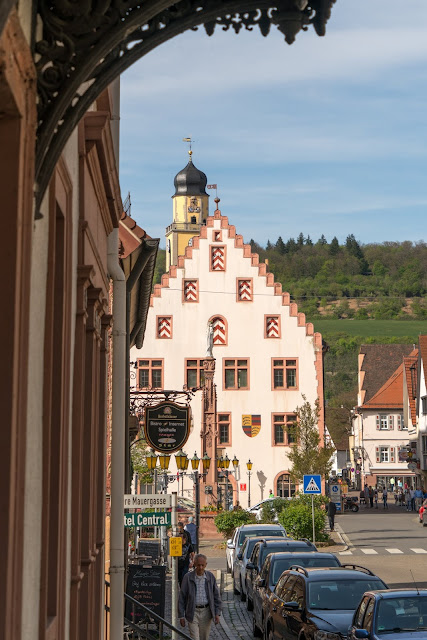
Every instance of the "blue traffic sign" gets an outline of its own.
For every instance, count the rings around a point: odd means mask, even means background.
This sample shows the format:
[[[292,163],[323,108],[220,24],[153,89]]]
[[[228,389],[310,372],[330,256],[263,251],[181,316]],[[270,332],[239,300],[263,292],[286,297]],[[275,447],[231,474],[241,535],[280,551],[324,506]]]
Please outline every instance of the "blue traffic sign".
[[[335,493],[339,493],[339,485],[332,485],[331,490]]]
[[[303,494],[321,494],[321,475],[303,475]]]

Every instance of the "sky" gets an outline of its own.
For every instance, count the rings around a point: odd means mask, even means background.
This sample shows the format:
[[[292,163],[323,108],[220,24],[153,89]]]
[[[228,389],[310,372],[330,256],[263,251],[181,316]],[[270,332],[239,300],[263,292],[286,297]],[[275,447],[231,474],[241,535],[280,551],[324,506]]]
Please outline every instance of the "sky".
[[[290,47],[274,26],[266,39],[258,31],[217,31],[209,38],[202,29],[182,34],[154,50],[126,71],[121,78],[121,124],[120,177],[123,201],[130,191],[132,204],[131,215],[152,237],[160,237],[163,249],[165,229],[172,221],[173,178],[188,162],[188,145],[181,139],[192,136],[194,165],[206,173],[209,183],[217,183],[221,210],[247,242],[252,238],[261,245],[296,236],[301,232],[315,241],[322,235],[342,241],[351,233],[362,243],[411,240],[415,242],[427,239],[426,227],[427,213],[427,0],[337,0],[324,37],[318,37],[312,28],[299,34]],[[210,214],[215,210],[215,192],[211,191]]]

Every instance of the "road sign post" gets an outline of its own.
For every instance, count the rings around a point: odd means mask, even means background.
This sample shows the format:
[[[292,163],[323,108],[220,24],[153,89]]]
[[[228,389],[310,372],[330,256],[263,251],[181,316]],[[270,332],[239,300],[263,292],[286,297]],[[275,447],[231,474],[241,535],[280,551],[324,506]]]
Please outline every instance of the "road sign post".
[[[308,494],[312,496],[312,515],[313,537],[313,544],[315,544],[315,527],[314,504],[314,495],[318,495],[321,494],[321,476],[318,474],[314,474],[310,475],[303,475],[303,493]]]

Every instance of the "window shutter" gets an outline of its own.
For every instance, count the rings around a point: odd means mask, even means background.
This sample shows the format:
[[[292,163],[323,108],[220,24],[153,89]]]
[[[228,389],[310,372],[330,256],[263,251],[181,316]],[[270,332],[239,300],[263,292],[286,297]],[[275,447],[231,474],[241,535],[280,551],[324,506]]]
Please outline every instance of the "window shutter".
[[[376,462],[379,463],[380,461],[380,456],[379,449],[378,445],[375,449],[376,453]]]
[[[389,415],[388,418],[388,422],[389,430],[393,430],[394,428],[394,417],[393,415]]]
[[[393,463],[395,460],[395,447],[391,447],[390,450],[390,461]]]
[[[402,430],[402,416],[399,414],[398,413],[397,420],[397,428],[399,431]]]
[[[376,429],[379,430],[380,430],[380,417],[378,414],[376,417]]]

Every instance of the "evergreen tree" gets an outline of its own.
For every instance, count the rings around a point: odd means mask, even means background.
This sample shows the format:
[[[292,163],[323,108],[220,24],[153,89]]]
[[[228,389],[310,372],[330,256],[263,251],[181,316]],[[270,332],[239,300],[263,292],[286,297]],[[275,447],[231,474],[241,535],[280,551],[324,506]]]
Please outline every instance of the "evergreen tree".
[[[318,425],[318,419],[320,410],[319,401],[317,398],[313,408],[304,395],[303,396],[304,404],[296,409],[297,421],[291,426],[286,429],[291,430],[295,443],[288,454],[288,458],[292,465],[290,472],[292,480],[297,483],[301,483],[304,475],[319,474],[323,477],[327,477],[329,475],[332,465],[331,457],[335,451],[335,447],[331,444],[326,442],[321,447]]]
[[[286,248],[286,252],[290,254],[291,254],[295,253],[298,247],[298,246],[294,239],[292,238],[290,238],[287,242],[285,246]]]
[[[304,236],[302,232],[298,235],[297,239],[297,243],[299,247],[302,247],[304,244]]]
[[[323,246],[328,244],[328,243],[323,233],[322,235],[317,242],[317,244]]]
[[[269,240],[267,240],[266,249],[266,251],[268,251],[272,250],[273,247]]]
[[[331,243],[329,247],[329,251],[330,255],[336,255],[340,250],[340,246],[338,240],[335,235],[335,237],[332,239]]]
[[[285,244],[281,236],[279,236],[275,246],[276,250],[282,255],[283,255],[286,253],[286,249]]]
[[[310,237],[310,235],[308,235],[305,241],[306,246],[313,246],[313,243]]]

